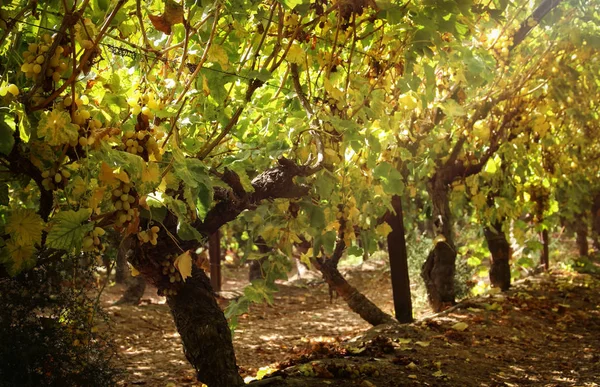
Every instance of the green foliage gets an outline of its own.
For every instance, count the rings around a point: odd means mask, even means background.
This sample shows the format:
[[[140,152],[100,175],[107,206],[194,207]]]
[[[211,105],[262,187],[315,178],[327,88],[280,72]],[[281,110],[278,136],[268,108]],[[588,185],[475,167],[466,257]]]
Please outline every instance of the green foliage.
[[[104,327],[103,332],[99,331],[98,324],[106,325],[106,317],[98,307],[94,295],[76,287],[75,283],[83,284],[93,280],[92,272],[76,264],[77,257],[47,252],[41,252],[36,269],[9,279],[0,279],[0,339],[3,344],[0,348],[0,384],[8,386],[36,386],[59,385],[82,386],[113,386],[122,372],[116,368],[112,360],[116,350],[107,344],[108,333]]]

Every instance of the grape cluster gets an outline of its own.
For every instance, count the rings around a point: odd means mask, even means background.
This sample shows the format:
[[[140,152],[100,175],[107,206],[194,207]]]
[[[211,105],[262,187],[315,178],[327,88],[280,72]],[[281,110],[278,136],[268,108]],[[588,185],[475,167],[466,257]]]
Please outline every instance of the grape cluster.
[[[79,145],[83,147],[90,146],[94,145],[96,142],[96,138],[93,134],[93,130],[97,130],[102,128],[102,123],[97,119],[90,119],[87,123],[87,129],[83,128],[80,129],[80,136],[78,140]]]
[[[100,239],[101,236],[105,235],[105,230],[99,227],[95,227],[92,231],[85,236],[83,240],[83,251],[89,252],[90,251],[95,251],[102,252],[105,248],[101,242]]]
[[[174,264],[177,257],[176,255],[168,255],[161,263],[162,269],[162,273],[165,277],[162,286],[159,286],[158,293],[159,295],[168,296],[173,296],[177,294],[177,289],[182,281],[182,277],[177,269]]]
[[[146,243],[150,242],[153,246],[157,244],[158,236],[160,229],[158,226],[152,226],[149,230],[141,231],[137,234],[139,239],[142,243]]]
[[[147,162],[152,155],[155,160],[160,161],[162,160],[162,154],[160,153],[160,149],[155,138],[150,130],[137,130],[138,126],[136,124],[136,131],[123,133],[121,149],[132,154],[141,156]]]
[[[63,189],[67,184],[71,174],[68,170],[64,169],[59,169],[54,167],[49,170],[42,171],[42,184],[45,189],[50,191],[58,189]]]
[[[502,35],[504,36],[500,36],[498,40],[494,46],[494,54],[498,59],[503,60],[507,60],[510,52],[510,48],[513,44],[513,36],[508,36]]]
[[[136,192],[131,183],[127,183],[121,182],[118,188],[114,189],[112,192],[112,198],[113,204],[116,210],[116,215],[115,226],[120,228],[125,227],[132,221],[137,214],[137,209],[138,201]]]
[[[53,43],[53,38],[48,34],[43,34],[41,43],[32,43],[28,45],[28,50],[23,53],[24,62],[21,67],[21,70],[27,78],[37,79],[40,75],[48,52]],[[68,66],[66,59],[63,55],[67,52],[63,46],[58,46],[49,61],[44,76],[52,79],[53,82],[59,82],[63,73],[67,70]]]
[[[163,103],[159,101],[153,93],[148,93],[143,95],[138,91],[131,97],[126,100],[128,104],[131,108],[131,112],[135,117],[141,113],[149,119],[154,118],[154,112],[163,109],[164,107]]]

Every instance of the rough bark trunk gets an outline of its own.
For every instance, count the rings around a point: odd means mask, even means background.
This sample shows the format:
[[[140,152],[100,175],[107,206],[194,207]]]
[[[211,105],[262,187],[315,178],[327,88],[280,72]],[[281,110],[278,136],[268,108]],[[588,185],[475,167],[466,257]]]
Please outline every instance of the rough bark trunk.
[[[192,265],[192,276],[181,282],[171,283],[169,275],[163,274],[163,263],[173,259],[179,252],[172,240],[166,236],[158,239],[158,245],[142,244],[133,236],[122,243],[122,248],[131,251],[127,255],[128,259],[146,281],[157,287],[161,293],[176,291],[175,295],[168,295],[167,301],[183,343],[184,354],[196,371],[198,380],[212,387],[230,386],[234,387],[245,385],[238,371],[229,327],[226,319],[216,300],[209,278],[202,269]],[[194,249],[195,242],[179,241],[179,247],[185,250]],[[167,220],[163,223],[168,227],[176,228],[176,222]]]
[[[410,286],[410,280],[408,270],[408,260],[403,219],[403,214],[402,201],[400,196],[396,195],[392,197],[392,204],[395,214],[388,213],[386,217],[386,221],[392,229],[387,238],[393,294],[395,313],[396,319],[402,323],[409,323],[413,321],[412,312],[412,304]]]
[[[130,271],[128,266],[126,257],[122,253],[118,253],[116,258],[115,271],[115,282],[118,284],[125,284],[127,280],[130,276]]]
[[[431,307],[436,313],[448,306],[455,304],[454,276],[455,272],[456,252],[453,240],[450,209],[449,202],[449,187],[441,176],[435,174],[429,184],[429,193],[433,208],[433,222],[436,228],[437,242],[422,267],[421,275],[425,283],[428,295],[428,300]]]
[[[218,230],[209,237],[209,248],[210,270],[210,278],[212,287],[214,291],[219,292],[221,291],[222,282],[221,271],[221,260],[220,237],[220,233]]]
[[[114,304],[121,304],[138,305],[142,298],[146,288],[146,281],[143,276],[132,276],[127,262],[128,258],[134,251],[126,244],[122,244],[117,253],[116,264],[117,268],[116,272],[116,276],[122,275],[121,279],[126,286],[126,288],[121,298]],[[121,273],[119,273],[119,268],[121,265]]]
[[[544,270],[547,271],[549,270],[549,234],[547,229],[542,230],[542,242],[543,246],[541,258],[541,262],[544,267]]]
[[[511,279],[510,265],[511,253],[512,255],[510,245],[502,229],[502,222],[498,221],[489,227],[484,227],[484,233],[491,255],[489,276],[492,287],[497,287],[504,291],[510,289]]]
[[[356,313],[360,315],[363,319],[374,326],[387,323],[390,323],[394,321],[393,317],[385,313],[355,288],[349,284],[341,274],[337,268],[328,261],[319,263],[315,260],[315,265],[322,274],[325,280],[331,288],[337,292],[347,303],[350,308]]]
[[[578,214],[576,221],[576,241],[578,248],[580,256],[585,257],[589,256],[588,235],[588,226],[587,219],[584,214]]]
[[[127,287],[121,298],[114,304],[118,305],[123,304],[138,305],[143,297],[146,287],[146,283],[145,279],[141,276],[134,276],[136,277],[130,275],[126,280]]]
[[[232,386],[231,387],[244,385],[244,381],[238,373],[231,335],[227,322],[215,299],[209,280],[203,270],[193,267],[192,277],[187,279],[176,295],[167,297],[167,302],[169,306],[179,333],[182,338],[185,356],[195,369],[197,373],[198,380],[210,387]]]
[[[600,193],[594,197],[591,211],[592,215],[592,237],[594,246],[597,251],[600,251]]]

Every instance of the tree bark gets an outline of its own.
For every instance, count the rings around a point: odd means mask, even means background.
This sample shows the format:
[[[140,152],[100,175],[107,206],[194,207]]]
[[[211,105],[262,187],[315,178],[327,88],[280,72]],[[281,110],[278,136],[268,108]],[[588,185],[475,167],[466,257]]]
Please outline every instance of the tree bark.
[[[127,258],[119,251],[116,258],[115,271],[115,282],[118,284],[125,284],[127,280],[130,276],[130,271],[127,262]]]
[[[356,313],[360,315],[367,322],[374,326],[382,324],[390,323],[394,321],[393,317],[384,312],[377,306],[355,288],[349,284],[334,265],[328,260],[320,262],[315,260],[315,265],[322,274],[325,280],[331,288],[337,292],[347,303],[350,308]]]
[[[403,219],[403,212],[401,196],[393,195],[391,204],[396,214],[388,213],[385,219],[392,229],[387,238],[393,294],[395,314],[397,320],[402,323],[409,323],[413,321],[412,310],[412,303],[410,285],[410,280],[408,270],[408,260]]]
[[[484,227],[484,233],[491,255],[489,276],[492,287],[497,287],[504,291],[509,290],[511,283],[510,261],[512,253],[510,245],[502,229],[502,222],[498,221],[491,226]]]
[[[126,290],[121,297],[115,304],[119,305],[121,304],[138,305],[143,297],[146,287],[146,283],[145,279],[141,276],[133,276],[129,275],[125,282],[127,286]]]
[[[436,313],[448,306],[455,304],[454,276],[455,272],[456,252],[452,234],[451,215],[449,203],[449,186],[441,175],[435,174],[430,182],[429,189],[429,193],[433,207],[433,222],[436,228],[437,242],[422,267],[421,275],[425,283],[428,295],[428,300],[431,307]]]
[[[594,246],[596,251],[600,251],[600,193],[597,193],[594,198],[592,205],[591,211],[592,215],[592,238]]]
[[[209,248],[210,270],[210,278],[212,287],[214,291],[219,292],[221,291],[222,282],[221,269],[221,260],[220,237],[220,233],[218,230],[209,236]]]
[[[583,213],[578,215],[576,221],[575,219],[576,224],[575,229],[576,227],[576,241],[578,248],[580,257],[586,257],[589,255],[588,236],[588,225],[586,216]]]
[[[215,299],[209,280],[203,270],[193,267],[192,276],[187,279],[176,295],[167,297],[167,302],[183,342],[185,356],[195,369],[197,373],[198,380],[210,387],[241,386],[245,384],[238,372],[230,331],[226,320]]]
[[[128,244],[124,243],[120,247],[117,253],[116,264],[117,265],[116,276],[122,275],[121,279],[126,286],[126,288],[122,296],[115,304],[119,305],[121,304],[138,305],[143,297],[146,287],[146,281],[143,276],[131,276],[127,261],[129,256],[134,253],[134,250],[130,249]]]
[[[542,232],[542,242],[543,246],[541,258],[541,262],[544,267],[544,270],[547,271],[549,270],[549,234],[547,229],[545,228]]]

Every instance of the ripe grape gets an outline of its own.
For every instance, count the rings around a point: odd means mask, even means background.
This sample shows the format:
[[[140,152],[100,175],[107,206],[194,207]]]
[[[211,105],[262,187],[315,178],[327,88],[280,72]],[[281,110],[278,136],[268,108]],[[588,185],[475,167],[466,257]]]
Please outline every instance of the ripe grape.
[[[14,96],[20,95],[19,94],[19,88],[14,84],[9,84],[7,87],[7,91],[13,95]]]

